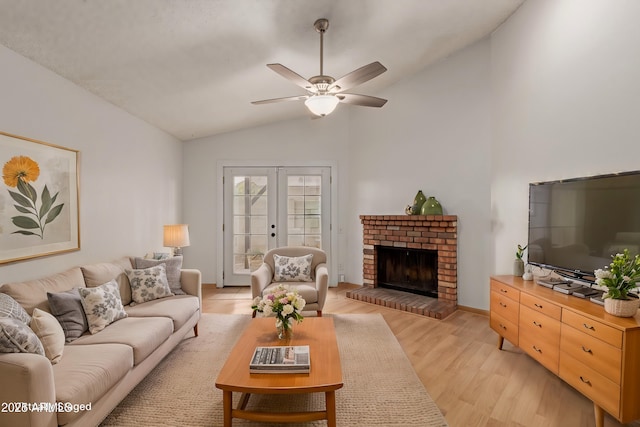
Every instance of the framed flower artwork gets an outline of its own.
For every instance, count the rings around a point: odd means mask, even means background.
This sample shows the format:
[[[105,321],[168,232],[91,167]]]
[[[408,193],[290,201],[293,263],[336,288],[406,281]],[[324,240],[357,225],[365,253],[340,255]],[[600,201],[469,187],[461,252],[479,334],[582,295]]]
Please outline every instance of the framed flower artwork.
[[[0,165],[2,169],[2,181],[0,185],[0,264],[72,251],[80,249],[78,188],[79,184],[78,163],[78,151],[36,140],[0,132]]]

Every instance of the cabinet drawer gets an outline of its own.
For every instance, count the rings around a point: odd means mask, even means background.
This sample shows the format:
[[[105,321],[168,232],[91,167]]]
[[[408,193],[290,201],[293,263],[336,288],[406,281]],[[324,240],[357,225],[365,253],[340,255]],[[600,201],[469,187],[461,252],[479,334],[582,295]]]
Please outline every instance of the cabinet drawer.
[[[494,330],[501,336],[511,342],[514,346],[518,346],[518,327],[517,325],[494,312],[490,312],[490,327]]]
[[[491,291],[495,292],[512,300],[518,302],[520,301],[520,291],[516,289],[501,283],[497,281],[491,280]]]
[[[542,300],[534,296],[524,293],[520,297],[520,304],[527,307],[544,314],[552,318],[557,320],[561,320],[561,307],[552,303]]]
[[[615,347],[563,323],[561,331],[561,351],[571,356],[582,363],[603,375],[617,384],[620,384],[621,370],[621,349]]]
[[[519,336],[519,347],[544,366],[557,375],[558,372],[560,337],[560,321],[549,317],[522,305],[520,309]]]
[[[604,324],[598,321],[593,320],[567,309],[564,309],[562,316],[562,322],[573,327],[578,330],[608,343],[618,348],[622,348],[622,340],[623,332],[610,326]]]
[[[511,299],[504,295],[498,293],[492,290],[490,300],[490,308],[491,312],[495,312],[504,318],[515,324],[518,324],[519,318],[519,303]]]
[[[618,418],[620,410],[620,387],[612,381],[563,352],[560,359],[560,369],[559,376],[565,381],[613,416]]]
[[[520,334],[519,339],[519,347],[537,361],[548,369],[554,374],[558,375],[559,353],[559,349],[558,345],[551,345],[546,342],[536,342],[528,335],[524,334]]]
[[[525,333],[540,341],[546,341],[559,347],[560,337],[560,321],[551,318],[535,311],[527,307],[521,306],[520,309],[520,314],[519,329],[521,334]]]

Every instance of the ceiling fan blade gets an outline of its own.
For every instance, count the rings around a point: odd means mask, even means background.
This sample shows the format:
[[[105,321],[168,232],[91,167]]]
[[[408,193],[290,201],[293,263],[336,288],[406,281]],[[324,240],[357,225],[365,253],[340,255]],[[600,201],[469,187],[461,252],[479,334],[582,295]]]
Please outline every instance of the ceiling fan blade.
[[[295,96],[278,98],[255,101],[250,102],[255,105],[259,105],[264,104],[281,102],[288,101],[296,101],[305,100],[309,97],[306,95],[302,95],[298,96]]]
[[[278,63],[275,64],[267,64],[267,68],[268,67],[288,80],[308,91],[315,92],[315,88],[309,81],[305,79],[301,76],[290,69]]]
[[[376,61],[351,72],[337,80],[330,86],[328,90],[337,89],[335,92],[340,92],[346,90],[370,80],[388,70],[381,63]]]
[[[388,101],[385,99],[366,95],[352,94],[346,93],[336,94],[340,102],[348,104],[355,105],[371,107],[382,107]]]

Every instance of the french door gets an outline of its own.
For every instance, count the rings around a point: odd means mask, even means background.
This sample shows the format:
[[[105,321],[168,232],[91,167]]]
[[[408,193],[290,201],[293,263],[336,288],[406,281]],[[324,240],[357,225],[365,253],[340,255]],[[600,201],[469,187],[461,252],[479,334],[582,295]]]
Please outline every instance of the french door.
[[[249,273],[262,263],[263,255],[270,249],[282,246],[309,246],[323,249],[328,253],[330,249],[330,167],[225,167],[223,171],[223,235],[223,254],[224,260],[223,285],[228,286],[250,284]]]

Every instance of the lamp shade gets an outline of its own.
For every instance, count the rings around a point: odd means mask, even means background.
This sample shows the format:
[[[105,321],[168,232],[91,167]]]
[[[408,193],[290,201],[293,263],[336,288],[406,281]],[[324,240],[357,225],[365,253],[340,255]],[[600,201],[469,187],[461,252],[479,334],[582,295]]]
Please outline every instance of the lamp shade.
[[[164,225],[163,242],[164,246],[167,247],[179,248],[189,246],[190,244],[188,226],[187,224],[175,224],[171,225]]]
[[[308,98],[305,102],[305,104],[310,111],[314,114],[320,116],[324,116],[329,114],[333,112],[340,100],[336,96],[330,95],[315,95]]]

